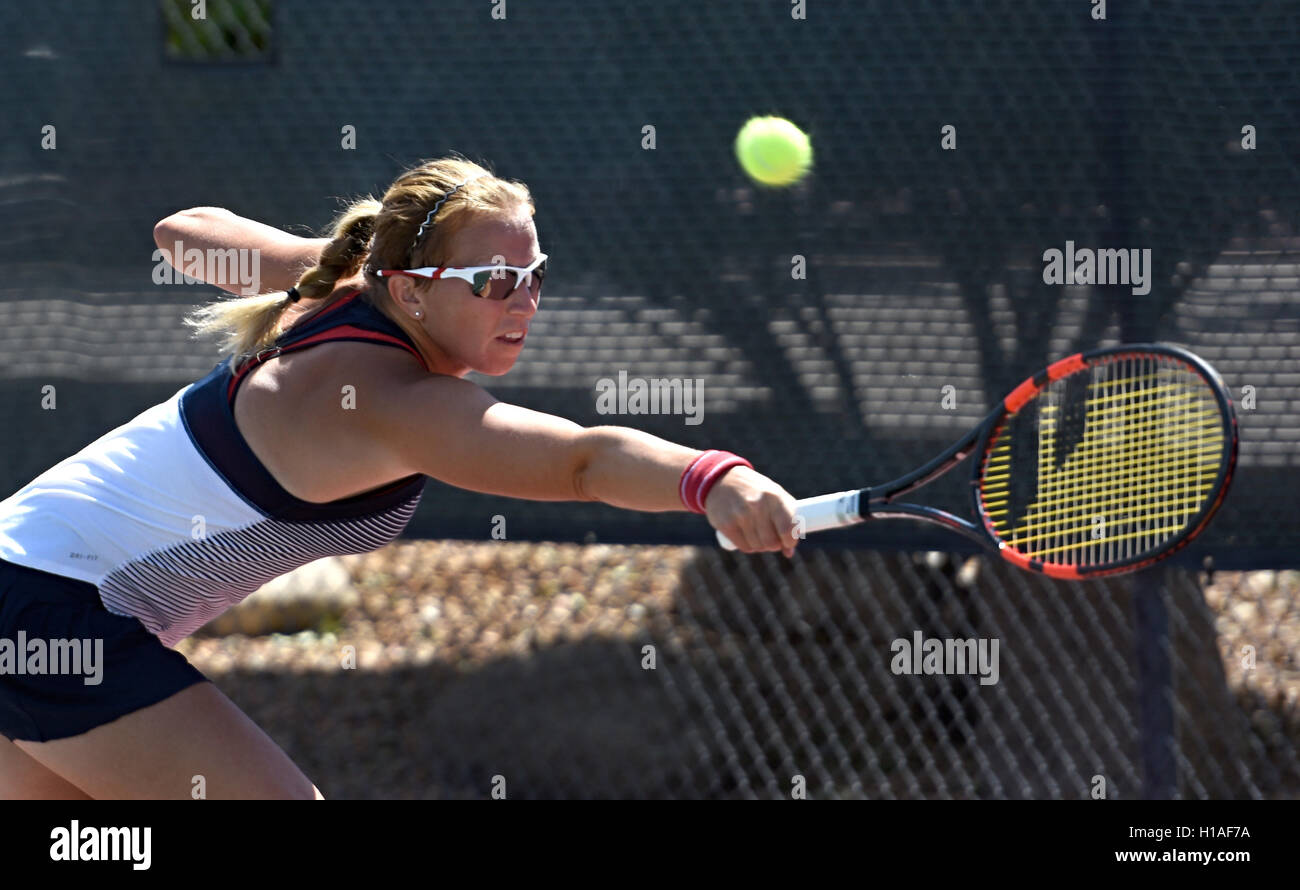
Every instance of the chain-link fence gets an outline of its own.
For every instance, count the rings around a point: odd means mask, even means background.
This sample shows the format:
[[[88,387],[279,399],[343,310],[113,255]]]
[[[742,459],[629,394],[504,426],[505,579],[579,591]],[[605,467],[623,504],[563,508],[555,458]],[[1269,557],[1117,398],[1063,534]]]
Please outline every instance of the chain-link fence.
[[[500,775],[508,797],[790,797],[798,789],[811,798],[1142,798],[1294,798],[1300,790],[1297,759],[1300,628],[1300,573],[1154,573],[1161,588],[1142,590],[1131,578],[1067,585],[977,558],[806,548],[790,564],[776,556],[738,557],[710,548],[411,540],[348,561],[360,600],[308,631],[255,637],[201,634],[180,647],[292,755],[329,797],[484,797]],[[935,673],[898,656],[920,640],[976,640],[964,672]],[[1170,618],[1155,646],[1143,649],[1134,615],[1164,607]],[[356,651],[357,671],[337,669],[344,646]]]
[[[1296,568],[1300,342],[1296,72],[1300,14],[1291,4],[1226,0],[1112,4],[1101,21],[1087,3],[930,3],[786,2],[509,3],[448,3],[216,2],[196,21],[193,3],[86,4],[57,1],[0,8],[7,99],[0,194],[12,223],[0,238],[0,399],[9,427],[0,474],[8,491],[211,368],[215,354],[190,342],[179,318],[212,289],[155,283],[152,223],[182,207],[212,203],[302,234],[325,224],[338,197],[381,190],[405,164],[457,150],[531,186],[552,274],[522,360],[507,378],[475,378],[500,398],[590,424],[625,423],[684,444],[738,451],[800,498],[899,476],[961,434],[1019,379],[1073,350],[1126,341],[1180,341],[1219,369],[1237,402],[1242,435],[1239,474],[1214,524],[1172,567],[1132,579],[1069,586],[977,559],[945,533],[894,521],[809,538],[794,565],[715,553],[703,521],[681,514],[637,514],[597,504],[526,503],[430,484],[410,536],[488,540],[500,516],[511,540],[699,544],[669,610],[636,620],[663,658],[656,672],[641,668],[639,648],[577,647],[595,657],[553,689],[508,681],[529,668],[506,648],[476,675],[500,691],[489,708],[456,683],[433,686],[442,762],[471,776],[510,756],[538,794],[787,795],[797,774],[821,795],[1067,797],[1090,794],[1099,775],[1113,796],[1293,796],[1297,782],[1295,590],[1286,572],[1220,589],[1201,570]],[[744,119],[759,112],[786,115],[812,134],[817,168],[806,183],[781,192],[754,188],[735,167],[730,141]],[[919,639],[999,641],[1000,679],[895,671],[893,643]],[[703,414],[601,414],[594,392],[619,376],[701,382]],[[1122,285],[1046,284],[1045,250],[1132,249],[1144,264]],[[533,760],[499,718],[530,703],[551,705],[547,729],[573,746],[582,726],[606,719],[620,739],[563,766],[533,722]],[[637,736],[669,766],[637,772]],[[936,483],[935,504],[959,503],[961,479]],[[616,717],[645,694],[644,724]],[[42,386],[58,386],[60,411],[42,409]],[[406,765],[431,756],[397,741]],[[903,554],[944,550],[933,566]],[[498,751],[471,763],[455,752]],[[417,682],[401,671],[375,683]]]

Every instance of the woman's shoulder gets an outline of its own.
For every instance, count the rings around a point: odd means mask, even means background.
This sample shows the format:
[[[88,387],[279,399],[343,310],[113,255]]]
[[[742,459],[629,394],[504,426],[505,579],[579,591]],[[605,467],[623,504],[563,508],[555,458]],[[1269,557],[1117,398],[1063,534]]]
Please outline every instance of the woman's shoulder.
[[[291,494],[307,501],[323,503],[362,492],[407,476],[413,471],[394,461],[379,435],[392,422],[387,419],[410,414],[408,394],[418,380],[430,376],[410,352],[381,344],[344,340],[316,343],[311,348],[285,353],[257,367],[241,390],[234,406],[236,423],[251,449],[271,474]]]

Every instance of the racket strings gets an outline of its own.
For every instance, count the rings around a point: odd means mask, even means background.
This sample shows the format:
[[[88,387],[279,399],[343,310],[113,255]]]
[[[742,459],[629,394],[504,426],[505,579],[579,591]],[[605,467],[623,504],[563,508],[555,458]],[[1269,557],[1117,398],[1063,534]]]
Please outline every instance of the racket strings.
[[[1035,398],[1036,410],[1017,412],[996,431],[984,463],[979,489],[987,517],[1000,539],[1031,558],[1079,566],[1102,565],[1142,555],[1182,533],[1213,495],[1226,440],[1221,415],[1212,389],[1198,373],[1175,359],[1158,355],[1111,356],[1045,387]]]
[[[1072,497],[1081,480],[1109,484],[1124,481],[1134,469],[1142,469],[1144,464],[1158,463],[1163,470],[1170,459],[1202,454],[1203,450],[1199,445],[1167,442],[1155,450],[1140,454],[1125,452],[1113,460],[1105,451],[1095,450],[1089,455],[1071,462],[1047,482],[1040,484],[1039,493],[1049,495],[1059,491],[1062,498]],[[1005,452],[991,455],[985,479],[990,483],[1009,479],[1012,475],[1010,455]],[[1219,428],[1218,416],[1213,423],[1187,428],[1191,433],[1210,435]],[[1050,497],[1040,497],[1037,501],[1041,506],[1058,504]],[[986,503],[993,504],[996,498],[986,498]]]

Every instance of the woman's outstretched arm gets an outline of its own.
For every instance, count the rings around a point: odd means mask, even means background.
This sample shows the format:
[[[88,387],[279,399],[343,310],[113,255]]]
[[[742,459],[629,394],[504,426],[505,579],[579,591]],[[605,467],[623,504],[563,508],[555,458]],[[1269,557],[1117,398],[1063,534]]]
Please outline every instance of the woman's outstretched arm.
[[[169,263],[179,271],[186,272],[184,254],[196,248],[208,257],[208,251],[240,250],[249,252],[246,262],[252,262],[256,287],[253,292],[265,293],[286,290],[296,284],[303,272],[315,265],[328,239],[303,238],[216,207],[195,207],[173,214],[158,222],[154,229],[155,242]],[[203,264],[205,282],[233,293],[247,295],[248,281],[234,280],[240,263],[213,262]],[[183,256],[175,256],[178,244]]]
[[[460,488],[530,500],[551,501],[586,500],[644,512],[686,511],[679,489],[682,474],[701,452],[625,426],[583,427],[564,418],[501,402],[472,382],[449,376],[418,374],[405,384],[387,386],[364,400],[354,419],[366,428],[368,444],[391,457],[390,465],[405,473],[421,473]],[[727,535],[744,552],[780,550],[791,556],[798,541],[793,538],[795,499],[778,484],[754,469],[738,466],[727,471],[709,492],[704,504],[710,525]]]

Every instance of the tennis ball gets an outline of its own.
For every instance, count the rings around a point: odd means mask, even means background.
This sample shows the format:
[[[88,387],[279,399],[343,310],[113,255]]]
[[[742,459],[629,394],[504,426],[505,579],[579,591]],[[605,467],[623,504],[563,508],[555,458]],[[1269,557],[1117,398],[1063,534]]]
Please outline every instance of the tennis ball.
[[[808,136],[788,120],[778,117],[767,116],[750,118],[737,134],[734,147],[738,161],[747,174],[757,182],[772,186],[785,186],[795,183],[805,175],[812,163],[812,150]]]

